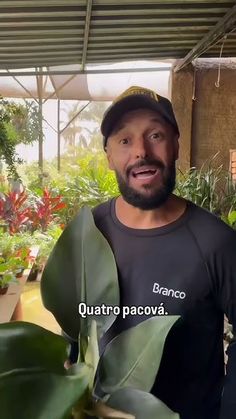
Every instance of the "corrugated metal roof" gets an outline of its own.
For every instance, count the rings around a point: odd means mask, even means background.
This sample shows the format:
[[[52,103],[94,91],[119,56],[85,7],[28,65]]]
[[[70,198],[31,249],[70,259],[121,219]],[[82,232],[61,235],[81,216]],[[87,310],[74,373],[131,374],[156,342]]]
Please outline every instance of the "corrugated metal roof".
[[[40,0],[0,0],[0,69],[23,68],[61,65],[78,63],[84,68],[88,63],[96,63],[150,59],[183,58],[205,37],[223,20],[225,15],[232,12],[231,20],[228,26],[222,24],[218,36],[212,36],[212,47],[205,52],[200,53],[205,57],[218,57],[220,52],[220,45],[215,43],[224,35],[224,28],[231,33],[225,42],[222,57],[236,57],[236,32],[231,32],[235,29],[236,13],[232,10],[236,2],[224,0],[217,1],[213,0],[204,1],[188,0],[184,1],[156,0],[149,1],[137,0]]]

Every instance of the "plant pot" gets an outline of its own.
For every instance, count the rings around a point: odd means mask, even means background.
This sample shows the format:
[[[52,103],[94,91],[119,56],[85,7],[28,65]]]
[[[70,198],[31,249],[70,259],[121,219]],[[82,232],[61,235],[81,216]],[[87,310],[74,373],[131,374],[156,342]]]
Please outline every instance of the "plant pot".
[[[22,270],[18,270],[20,271],[16,273],[16,278],[21,278],[23,276],[24,268],[20,269]]]
[[[9,285],[8,285],[1,287],[0,285],[0,295],[2,295],[6,294],[9,287]]]
[[[36,281],[39,271],[39,268],[32,268],[30,274],[29,273],[27,281],[31,282],[32,281]]]

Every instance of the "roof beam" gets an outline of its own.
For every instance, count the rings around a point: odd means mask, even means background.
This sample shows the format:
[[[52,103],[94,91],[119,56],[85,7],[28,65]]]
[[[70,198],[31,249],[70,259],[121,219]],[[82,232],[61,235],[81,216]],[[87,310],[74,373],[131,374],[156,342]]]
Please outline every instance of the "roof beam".
[[[83,70],[85,71],[77,70],[53,70],[51,69],[39,71],[37,70],[31,71],[17,70],[19,71],[13,70],[11,72],[11,76],[25,76],[48,75],[66,75],[89,74],[96,74],[119,73],[126,73],[147,72],[170,71],[171,65],[164,67],[137,68],[115,69],[105,69]],[[9,77],[9,73],[0,70],[0,77]]]
[[[51,74],[49,74],[49,78],[53,87],[54,91],[54,95],[55,94],[57,99],[59,100],[59,96],[58,93],[57,88],[52,77],[51,78]],[[49,71],[49,67],[45,67],[47,68],[47,71]]]
[[[58,99],[59,99],[59,95],[58,94],[65,86],[69,84],[71,80],[73,80],[76,76],[77,75],[72,75],[63,83],[58,87],[56,88],[54,83],[52,81],[52,77],[51,79],[52,74],[49,74],[50,78],[51,81],[54,89],[54,92],[50,94],[50,95],[45,98],[44,103],[50,99],[52,99],[56,94]]]
[[[153,4],[156,6],[156,4],[168,4],[175,5],[192,4],[196,5],[196,3],[203,4],[205,4],[207,0],[199,0],[196,2],[196,0],[165,0],[165,2],[162,1],[164,0],[149,0],[144,2],[144,0],[128,0],[130,1],[124,0],[119,0],[119,6],[121,7],[127,5],[127,2],[130,6],[132,4],[136,6],[141,4],[143,6],[144,3]],[[96,0],[96,6],[104,6],[106,5],[110,7],[117,4],[117,0]],[[208,0],[207,3],[211,4],[222,3],[229,3],[229,0]]]
[[[141,5],[134,9],[133,7],[129,7],[130,5],[125,6],[125,10],[120,8],[118,9],[112,9],[112,7],[106,9],[102,8],[100,11],[96,4],[96,7],[94,4],[93,13],[93,18],[100,17],[104,18],[105,17],[123,16],[126,17],[142,16],[143,17],[156,15],[160,16],[164,16],[179,15],[180,17],[185,14],[194,15],[194,14],[201,15],[209,14],[213,15],[221,13],[222,14],[227,13],[228,9],[227,5],[223,6],[223,4],[213,4],[213,7],[205,8],[205,4],[201,5],[202,4],[197,3],[192,6],[188,6],[187,8],[181,7],[177,4],[174,4],[167,8],[163,7],[163,0],[161,4],[156,3],[154,8],[151,4],[151,8],[146,4]],[[183,6],[183,4],[180,5]]]
[[[8,70],[7,69],[8,76],[11,76],[21,87],[27,94],[29,94],[30,97],[35,100],[36,103],[38,103],[37,97],[36,99],[31,92],[17,79],[18,78],[14,76],[16,75],[10,74],[12,73]]]
[[[81,66],[82,66],[82,70],[84,70],[86,64],[87,52],[89,37],[90,28],[90,24],[92,12],[92,6],[93,0],[88,0],[87,3],[86,17],[85,24],[84,37],[84,41],[82,57],[82,61]]]
[[[12,1],[6,0],[1,0],[0,5],[0,9],[5,8],[25,8],[36,7],[38,6],[35,0],[10,0]],[[65,0],[41,0],[40,2],[40,6],[45,7],[64,7],[65,5]],[[70,6],[81,6],[85,5],[86,0],[79,0],[81,1],[75,0],[67,0],[67,5]]]
[[[209,33],[208,32],[185,57],[181,60],[179,60],[174,68],[175,73],[186,66],[202,54],[222,38],[228,32],[232,29],[236,21],[236,5],[231,8],[219,22],[211,29]]]

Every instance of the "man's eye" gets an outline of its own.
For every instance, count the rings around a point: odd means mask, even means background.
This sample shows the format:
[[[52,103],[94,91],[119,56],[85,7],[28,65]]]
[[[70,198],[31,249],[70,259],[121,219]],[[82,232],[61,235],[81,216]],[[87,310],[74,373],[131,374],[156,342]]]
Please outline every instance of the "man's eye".
[[[149,136],[149,138],[150,140],[155,141],[162,139],[160,138],[162,137],[160,132],[156,132],[152,134]]]
[[[125,145],[129,143],[129,140],[126,138],[120,140],[120,144]]]

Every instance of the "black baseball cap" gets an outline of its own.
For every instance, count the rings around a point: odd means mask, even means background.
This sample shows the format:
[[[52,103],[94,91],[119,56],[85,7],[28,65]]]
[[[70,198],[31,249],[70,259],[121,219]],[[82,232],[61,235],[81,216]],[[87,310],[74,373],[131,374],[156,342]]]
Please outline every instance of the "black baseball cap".
[[[132,86],[115,99],[111,105],[104,114],[103,119],[101,125],[101,130],[103,137],[103,144],[105,149],[107,142],[107,140],[113,129],[115,125],[125,113],[134,110],[141,108],[147,108],[158,112],[171,124],[179,137],[179,130],[178,125],[176,120],[171,102],[166,98],[160,95],[149,89],[137,86]]]

